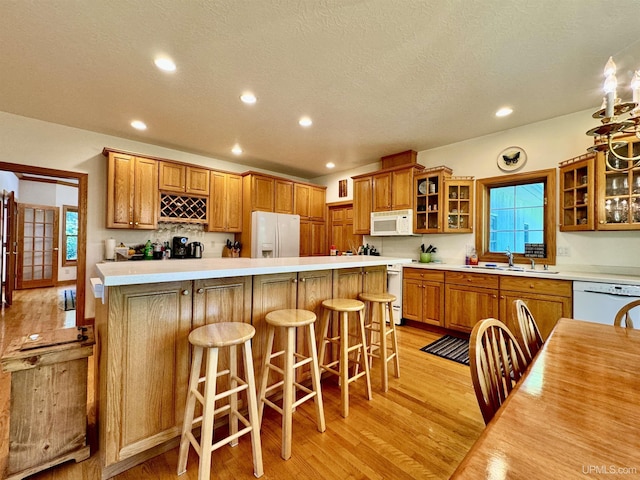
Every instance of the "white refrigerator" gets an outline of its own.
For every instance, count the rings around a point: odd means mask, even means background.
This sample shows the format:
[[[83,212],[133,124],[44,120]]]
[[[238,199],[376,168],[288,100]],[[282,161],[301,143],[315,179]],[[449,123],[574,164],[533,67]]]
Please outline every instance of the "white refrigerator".
[[[299,257],[300,247],[300,216],[267,212],[252,212],[252,227],[251,258]]]

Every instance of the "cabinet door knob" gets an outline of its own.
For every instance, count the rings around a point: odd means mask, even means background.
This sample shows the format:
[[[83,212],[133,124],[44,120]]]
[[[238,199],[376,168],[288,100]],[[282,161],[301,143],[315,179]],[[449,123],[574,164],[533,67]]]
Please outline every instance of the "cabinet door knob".
[[[297,283],[297,279],[292,279],[292,283]]]
[[[301,278],[300,281],[300,282],[304,282],[303,283],[307,280],[305,278]]]
[[[204,293],[204,289],[203,288],[199,288],[197,291],[197,293],[201,294]]]
[[[187,289],[186,289],[182,291],[182,295],[186,296],[190,294],[190,291]]]
[[[133,225],[133,222],[129,222],[130,225]]]
[[[493,294],[495,295],[491,295],[491,297],[495,299],[496,297],[497,299],[497,295]]]
[[[532,289],[536,287],[532,284],[530,284],[530,288]]]

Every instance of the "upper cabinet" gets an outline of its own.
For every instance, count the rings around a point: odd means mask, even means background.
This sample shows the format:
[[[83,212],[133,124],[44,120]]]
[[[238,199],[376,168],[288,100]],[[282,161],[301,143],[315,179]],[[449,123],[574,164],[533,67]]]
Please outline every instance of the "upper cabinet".
[[[103,154],[108,157],[107,190],[107,217],[106,224],[107,228],[138,229],[156,229],[158,216],[158,161],[104,149]]]
[[[300,215],[301,220],[308,219],[308,220],[325,221],[326,195],[326,187],[322,187],[299,183],[294,183],[294,214]]]
[[[606,164],[603,153],[598,153],[596,159],[596,180],[597,230],[635,230],[640,229],[640,166],[621,172],[614,169],[627,168],[629,162],[621,160],[610,154],[609,159],[610,166]],[[630,137],[634,140],[623,144],[616,149],[616,153],[625,157],[640,156],[640,141],[635,137]]]
[[[293,214],[294,206],[294,182],[281,179],[274,179],[274,186],[275,193],[274,202],[274,212],[276,213]]]
[[[594,210],[595,200],[594,196],[595,183],[594,154],[587,154],[561,163],[560,170],[560,231],[572,231],[593,230],[595,226],[595,214]]]
[[[162,191],[183,193],[201,195],[209,195],[209,169],[169,162],[161,161],[159,164],[159,189]]]
[[[244,176],[243,185],[244,197],[250,201],[244,204],[244,208],[250,212],[255,211],[262,211],[273,212],[275,205],[275,183],[273,177],[264,176],[256,174],[248,174]]]
[[[445,210],[444,214],[447,221],[444,225],[444,233],[473,233],[473,204],[474,182],[473,177],[445,177],[444,182],[444,193],[445,197],[444,202]]]
[[[372,204],[372,177],[369,175],[365,176],[353,177],[353,199],[354,219],[353,224],[354,234],[363,235],[368,235],[370,231]]]
[[[442,166],[428,169],[414,177],[415,210],[414,211],[414,233],[440,233],[444,232],[443,212],[447,208],[443,202],[446,201],[445,188],[445,179],[451,177],[452,170],[447,167]]]
[[[215,232],[240,232],[242,229],[242,177],[239,175],[215,171],[211,171],[211,178],[210,183],[211,187],[210,200],[211,200],[209,225],[208,231]]]
[[[412,186],[414,173],[418,172],[423,169],[421,166],[414,165],[407,167],[395,168],[389,171],[380,171],[372,176],[373,201],[372,208],[373,212],[407,209],[413,208],[413,193]]]

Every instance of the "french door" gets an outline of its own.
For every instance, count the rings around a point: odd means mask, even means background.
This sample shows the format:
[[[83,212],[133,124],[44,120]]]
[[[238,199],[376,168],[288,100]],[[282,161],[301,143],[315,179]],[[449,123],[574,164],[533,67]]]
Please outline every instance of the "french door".
[[[23,204],[18,203],[18,207],[17,270],[17,280],[16,285],[17,289],[24,289],[40,287],[50,287],[56,285],[58,269],[58,249],[59,211],[57,207]]]
[[[3,194],[3,212],[2,231],[3,237],[2,246],[4,250],[3,267],[4,275],[3,279],[4,295],[4,301],[6,305],[11,305],[16,282],[17,226],[17,205],[15,201],[15,196],[13,191]]]

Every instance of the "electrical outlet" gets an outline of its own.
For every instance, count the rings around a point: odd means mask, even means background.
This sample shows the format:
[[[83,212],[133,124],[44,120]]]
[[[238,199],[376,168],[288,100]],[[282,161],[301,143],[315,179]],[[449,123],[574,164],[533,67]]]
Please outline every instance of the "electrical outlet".
[[[556,255],[559,257],[568,257],[571,255],[570,248],[571,247],[565,246],[566,247],[558,246],[557,249]]]

